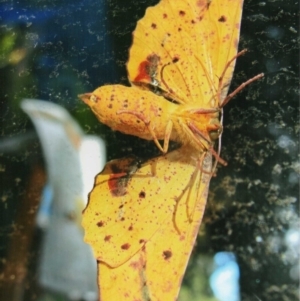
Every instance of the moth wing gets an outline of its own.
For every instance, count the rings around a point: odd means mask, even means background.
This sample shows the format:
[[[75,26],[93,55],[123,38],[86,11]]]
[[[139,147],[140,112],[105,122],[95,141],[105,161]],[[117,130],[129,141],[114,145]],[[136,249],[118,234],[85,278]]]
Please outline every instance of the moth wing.
[[[108,163],[103,171],[97,176],[94,187],[89,196],[89,202],[83,214],[82,224],[85,230],[85,241],[92,245],[96,259],[111,267],[118,267],[130,259],[150,241],[155,235],[173,216],[174,212],[178,212],[175,205],[183,200],[178,200],[179,196],[185,197],[184,192],[195,169],[195,159],[186,151],[182,149],[171,152],[166,155],[149,160],[140,167],[133,159],[114,160]]]
[[[187,264],[197,236],[202,217],[205,207],[210,177],[210,175],[204,173],[194,164],[188,163],[189,167],[186,169],[184,161],[174,165],[179,166],[183,164],[181,172],[177,172],[172,176],[181,188],[183,188],[181,183],[188,179],[188,186],[184,185],[185,190],[184,197],[177,196],[178,205],[173,213],[169,213],[165,216],[163,221],[152,236],[146,241],[144,245],[123,264],[115,268],[110,267],[104,262],[98,262],[98,278],[100,290],[101,300],[121,300],[126,297],[129,300],[150,300],[157,301],[159,300],[170,301],[176,300]],[[203,161],[201,169],[209,173],[211,170],[211,157],[208,153]],[[175,152],[171,153],[171,157],[178,156],[178,152],[186,156],[186,150],[181,149]],[[188,203],[194,209],[189,219],[187,212]],[[161,169],[168,174],[169,166],[165,163]],[[161,164],[162,157],[156,159]],[[175,189],[174,185],[171,189]]]
[[[144,84],[159,88],[168,93],[170,97],[179,103],[199,103],[201,108],[215,107],[219,104],[213,100],[219,87],[219,79],[228,61],[236,55],[238,44],[243,0],[186,0],[180,1],[162,0],[155,6],[148,8],[144,17],[138,23],[133,35],[133,44],[130,50],[127,66],[129,79],[132,83],[139,85]],[[226,95],[233,73],[234,61],[226,71],[222,86],[222,96]]]

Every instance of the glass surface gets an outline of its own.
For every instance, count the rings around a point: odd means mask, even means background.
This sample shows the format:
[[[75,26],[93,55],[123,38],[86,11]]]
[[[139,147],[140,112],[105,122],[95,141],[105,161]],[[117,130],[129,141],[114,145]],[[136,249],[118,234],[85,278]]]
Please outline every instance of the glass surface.
[[[265,72],[265,77],[240,92],[224,109],[224,127],[221,156],[228,162],[228,166],[218,168],[216,177],[211,180],[208,202],[201,230],[183,284],[180,300],[219,300],[213,297],[212,273],[219,267],[231,264],[239,267],[235,279],[239,279],[239,300],[290,301],[299,300],[299,257],[300,243],[299,220],[299,87],[299,23],[298,2],[290,0],[266,1],[248,0],[244,5],[239,49],[248,48],[248,52],[237,60],[231,90],[258,73]],[[38,300],[91,300],[95,298],[92,292],[81,295],[69,294],[65,291],[41,282],[40,270],[47,228],[37,224],[37,218],[41,196],[51,198],[51,193],[45,187],[49,182],[43,148],[35,126],[20,107],[22,99],[29,98],[49,101],[64,107],[79,124],[84,134],[97,135],[106,141],[107,160],[134,155],[144,157],[149,157],[160,154],[154,143],[112,131],[98,122],[87,106],[78,99],[77,94],[93,91],[97,87],[107,83],[119,83],[128,84],[125,66],[134,28],[147,7],[159,1],[123,1],[119,0],[53,1],[44,0],[2,1],[0,3],[0,99],[1,129],[0,152],[0,299],[5,301]],[[68,156],[62,149],[53,156],[60,162],[64,162]],[[63,217],[75,223],[76,218],[71,214]],[[46,215],[54,215],[50,205]],[[57,243],[54,247],[60,250],[61,244]],[[67,259],[60,258],[63,265]]]

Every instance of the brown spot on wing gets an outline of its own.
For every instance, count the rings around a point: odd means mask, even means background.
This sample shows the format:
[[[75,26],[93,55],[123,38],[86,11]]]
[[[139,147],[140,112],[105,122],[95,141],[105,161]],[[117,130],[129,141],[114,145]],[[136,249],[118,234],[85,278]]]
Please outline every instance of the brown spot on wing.
[[[125,195],[127,192],[126,188],[127,186],[128,180],[127,176],[122,175],[124,176],[113,174],[111,176],[110,174],[110,179],[108,181],[109,190],[112,196],[117,197]]]
[[[218,20],[220,22],[226,22],[227,19],[226,16],[222,15]]]
[[[149,81],[153,81],[157,72],[158,64],[160,60],[159,56],[155,54],[150,54],[146,59],[146,60],[141,62],[138,68],[138,75],[135,77],[134,82],[140,82],[143,80]]]
[[[173,56],[172,63],[177,63],[179,61],[179,57],[178,56],[175,56],[174,58]]]
[[[122,245],[121,248],[121,249],[126,250],[128,250],[130,248],[130,244],[128,243],[126,243]]]
[[[166,261],[167,260],[172,257],[172,252],[170,250],[167,250],[163,251],[163,257]]]
[[[100,227],[104,226],[104,222],[103,221],[99,221],[98,223],[97,221],[97,226]]]
[[[104,238],[105,243],[106,242],[109,242],[112,236],[113,235],[106,235]]]
[[[141,191],[139,194],[140,199],[141,198],[145,198],[146,196],[146,195],[145,191]]]
[[[128,163],[129,164],[121,169],[117,164],[113,164],[111,165],[111,169],[113,173],[109,176],[108,184],[109,190],[112,196],[116,197],[123,196],[128,193],[127,192],[127,186],[130,179],[130,175],[134,174],[138,167],[138,164],[136,159],[132,159],[132,161]]]

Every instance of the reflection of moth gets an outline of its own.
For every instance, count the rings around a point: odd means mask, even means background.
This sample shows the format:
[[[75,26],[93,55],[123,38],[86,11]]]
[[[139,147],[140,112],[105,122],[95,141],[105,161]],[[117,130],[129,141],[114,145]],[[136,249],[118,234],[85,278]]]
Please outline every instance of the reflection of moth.
[[[86,241],[90,243],[99,262],[99,283],[102,300],[175,300],[177,295],[187,262],[196,237],[206,201],[208,185],[212,172],[211,157],[224,164],[218,152],[214,150],[214,141],[219,138],[222,131],[222,108],[239,90],[262,75],[255,76],[226,97],[232,76],[236,58],[245,52],[237,53],[242,5],[242,0],[162,0],[158,5],[148,8],[144,17],[137,24],[127,66],[131,88],[120,85],[109,85],[98,88],[93,92],[79,96],[91,108],[99,120],[113,129],[149,140],[153,140],[161,151],[167,152],[170,140],[178,141],[183,145],[180,149],[149,161],[139,166],[128,159],[114,161],[108,164],[102,173],[97,177],[94,189],[90,195],[90,202],[84,213],[83,224],[86,230]],[[164,140],[163,145],[157,140]]]

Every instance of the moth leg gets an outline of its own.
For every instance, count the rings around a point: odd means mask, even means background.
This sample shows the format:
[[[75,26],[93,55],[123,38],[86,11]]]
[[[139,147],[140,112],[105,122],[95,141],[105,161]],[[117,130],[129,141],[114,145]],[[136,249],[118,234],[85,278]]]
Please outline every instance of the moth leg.
[[[227,165],[227,162],[221,158],[217,152],[213,149],[213,145],[209,137],[208,137],[201,131],[197,128],[193,122],[189,122],[187,126],[184,122],[180,122],[180,124],[183,130],[187,135],[193,141],[204,151],[208,151],[213,155],[217,162],[225,166]],[[213,126],[212,129],[216,129]],[[198,136],[194,135],[197,134]]]
[[[187,142],[192,141],[202,150],[207,150],[207,146],[204,143],[205,140],[206,144],[209,144],[210,142],[205,136],[202,132],[199,131],[195,125],[191,122],[186,123],[180,120],[179,119],[179,123],[183,131],[186,135],[188,139],[186,139]],[[203,143],[199,137],[196,137],[195,133],[198,134],[203,141]]]
[[[174,227],[178,234],[179,236],[181,233],[180,226],[178,225],[177,220],[177,215],[178,207],[180,202],[183,201],[185,202],[186,212],[186,216],[189,222],[192,222],[192,213],[194,212],[190,212],[189,207],[189,202],[191,199],[191,193],[197,177],[199,170],[197,166],[196,166],[194,171],[188,180],[187,184],[186,185],[178,197],[176,197],[175,201],[175,205],[172,218],[173,223]]]
[[[152,176],[156,176],[156,167],[157,163],[155,161],[152,165],[151,163],[151,172]]]
[[[217,162],[224,166],[228,165],[227,164],[227,162],[221,158],[217,152],[213,149],[213,145],[197,127],[191,122],[189,124],[189,129],[190,127],[191,131],[197,134],[209,144],[209,147],[206,148],[214,157]],[[194,138],[197,140],[199,139]]]
[[[216,113],[220,111],[218,108],[206,109],[200,108],[196,108],[198,109],[193,109],[185,110],[188,112],[192,114],[194,113],[199,114],[203,114]]]
[[[198,200],[207,199],[207,194],[206,196],[204,195],[208,193],[208,186],[211,179],[214,175],[211,164],[210,163],[208,167],[205,163],[206,159],[209,159],[210,157],[211,156],[207,157],[208,153],[207,152],[203,152],[198,159],[196,163],[196,168],[195,175],[193,175],[194,179],[191,186],[196,185],[195,189],[197,189],[197,193],[196,200],[193,204],[190,204],[190,200],[189,195],[187,200],[186,207],[186,213],[189,220],[191,223],[193,220],[193,216],[194,212],[198,209],[196,207],[200,205],[201,205],[201,208],[198,207],[202,212],[202,214],[204,213],[206,200],[204,203]],[[201,189],[202,184],[204,185],[203,189]],[[199,181],[198,182],[197,177],[199,177]],[[200,185],[198,184],[201,183]]]
[[[168,151],[170,138],[172,131],[173,126],[173,122],[170,120],[169,120],[166,127],[164,141],[163,152],[166,153]]]
[[[173,124],[171,120],[168,121],[165,131],[165,133],[163,147],[161,145],[159,141],[158,140],[153,128],[150,125],[150,121],[146,122],[143,119],[143,121],[147,127],[154,141],[154,142],[161,152],[162,151],[164,154],[168,152],[170,138],[173,126]]]
[[[144,123],[153,139],[154,142],[158,148],[161,152],[166,153],[168,150],[170,137],[171,135],[173,125],[172,121],[168,121],[167,127],[166,127],[165,131],[164,142],[163,147],[158,140],[158,139],[154,130],[151,126],[151,121],[145,118],[145,116],[141,113],[133,111],[125,110],[121,110],[116,113],[118,114],[129,114],[133,115],[139,119]]]

